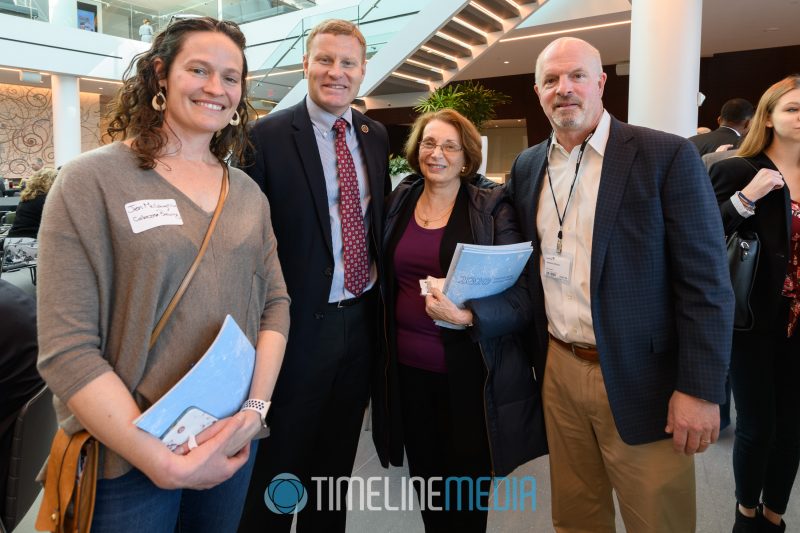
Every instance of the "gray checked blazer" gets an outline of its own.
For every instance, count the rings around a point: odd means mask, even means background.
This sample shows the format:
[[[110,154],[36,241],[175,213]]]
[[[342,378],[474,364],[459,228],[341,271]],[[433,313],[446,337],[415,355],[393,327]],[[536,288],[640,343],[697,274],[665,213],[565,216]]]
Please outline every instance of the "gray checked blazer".
[[[610,133],[604,157],[594,222],[590,283],[591,310],[602,371],[612,412],[621,438],[628,444],[641,444],[669,437],[665,430],[669,400],[674,390],[717,403],[725,402],[724,385],[731,352],[733,297],[726,260],[725,241],[720,215],[709,178],[695,148],[685,138],[623,123],[612,117]],[[514,164],[506,191],[515,206],[525,236],[534,242],[534,253],[527,276],[530,294],[535,304],[535,367],[540,377],[544,370],[548,334],[539,266],[540,262],[536,218],[545,165],[546,141],[521,152]]]

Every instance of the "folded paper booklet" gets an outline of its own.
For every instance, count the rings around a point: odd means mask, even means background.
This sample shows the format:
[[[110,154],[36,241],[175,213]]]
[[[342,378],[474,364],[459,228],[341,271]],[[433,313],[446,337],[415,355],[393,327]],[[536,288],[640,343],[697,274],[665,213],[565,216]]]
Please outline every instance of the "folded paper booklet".
[[[215,339],[202,357],[184,377],[147,410],[134,420],[136,426],[159,438],[172,449],[186,442],[191,435],[196,435],[219,419],[231,416],[237,412],[248,397],[255,364],[255,349],[232,317],[228,315]]]
[[[459,307],[463,307],[465,301],[498,294],[514,285],[522,272],[532,252],[531,241],[521,243],[493,246],[458,243],[442,288],[445,295]],[[445,321],[435,320],[436,325],[453,329],[464,329],[464,326],[456,325]]]

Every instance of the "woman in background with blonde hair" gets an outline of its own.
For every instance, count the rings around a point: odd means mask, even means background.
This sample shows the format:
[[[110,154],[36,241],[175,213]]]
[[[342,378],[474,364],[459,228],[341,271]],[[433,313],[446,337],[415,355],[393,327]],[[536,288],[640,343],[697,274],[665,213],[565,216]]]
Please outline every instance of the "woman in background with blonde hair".
[[[710,174],[720,207],[726,234],[747,231],[756,233],[760,241],[759,261],[750,298],[753,326],[750,331],[734,331],[730,375],[737,414],[733,459],[737,503],[734,533],[784,531],[786,526],[781,517],[785,512],[800,460],[800,390],[795,383],[800,370],[800,197],[800,76],[792,75],[771,86],[761,98],[748,133],[735,157],[720,161],[711,167]]]
[[[57,175],[57,170],[50,168],[45,168],[38,171],[25,181],[25,185],[21,195],[12,227],[9,232],[8,237],[20,237],[37,238],[38,232],[47,195]]]

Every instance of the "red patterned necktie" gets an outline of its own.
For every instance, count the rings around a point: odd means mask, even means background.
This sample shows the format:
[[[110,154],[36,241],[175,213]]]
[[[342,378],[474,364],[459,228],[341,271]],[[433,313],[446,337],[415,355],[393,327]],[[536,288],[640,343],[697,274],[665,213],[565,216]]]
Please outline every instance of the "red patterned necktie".
[[[340,117],[333,125],[336,132],[336,139],[335,143],[340,192],[340,211],[343,247],[344,267],[344,286],[353,295],[358,296],[363,292],[369,281],[369,262],[366,244],[366,235],[361,206],[357,176],[352,156],[346,142],[346,121]]]

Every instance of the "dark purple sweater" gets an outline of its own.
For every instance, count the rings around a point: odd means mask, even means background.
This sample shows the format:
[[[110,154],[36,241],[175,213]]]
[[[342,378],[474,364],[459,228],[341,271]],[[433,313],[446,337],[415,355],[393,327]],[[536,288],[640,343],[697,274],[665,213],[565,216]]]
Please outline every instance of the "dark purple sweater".
[[[425,298],[420,295],[419,280],[431,276],[439,278],[444,277],[439,262],[439,252],[445,228],[429,230],[420,227],[412,216],[396,248],[394,256],[394,265],[398,288],[396,304],[397,346],[399,363],[421,369],[441,373],[447,373],[445,353],[439,329],[425,311]]]

